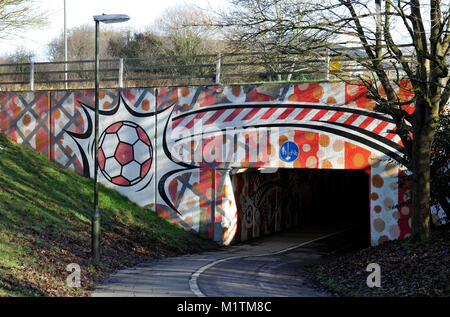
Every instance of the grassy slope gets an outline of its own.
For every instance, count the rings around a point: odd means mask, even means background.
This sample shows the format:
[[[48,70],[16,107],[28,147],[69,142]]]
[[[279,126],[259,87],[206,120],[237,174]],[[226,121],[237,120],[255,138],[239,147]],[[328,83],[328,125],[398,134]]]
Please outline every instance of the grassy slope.
[[[10,142],[4,135],[0,133],[0,195],[0,296],[83,296],[88,295],[93,286],[109,274],[121,268],[132,265],[151,257],[155,258],[202,251],[216,247],[214,243],[203,239],[170,224],[150,211],[138,206],[116,192],[103,186],[99,189],[99,205],[102,216],[102,262],[98,267],[94,267],[89,263],[90,249],[90,217],[92,209],[93,183],[91,179],[85,178],[65,169],[33,150]],[[81,289],[67,289],[65,281],[68,274],[65,267],[70,263],[78,263],[81,267]]]

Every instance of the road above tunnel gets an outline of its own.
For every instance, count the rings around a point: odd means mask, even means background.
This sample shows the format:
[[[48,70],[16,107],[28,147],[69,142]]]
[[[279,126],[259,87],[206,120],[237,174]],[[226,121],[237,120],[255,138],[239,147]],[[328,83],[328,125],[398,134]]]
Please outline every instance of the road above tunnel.
[[[222,248],[218,251],[202,253],[149,261],[132,268],[120,271],[113,275],[92,293],[93,297],[202,297],[313,297],[330,296],[329,294],[317,291],[308,286],[303,274],[302,267],[309,264],[325,261],[335,252],[348,247],[346,240],[338,238],[346,233],[344,228],[333,228],[327,229],[321,228],[316,230],[293,229],[249,242]]]

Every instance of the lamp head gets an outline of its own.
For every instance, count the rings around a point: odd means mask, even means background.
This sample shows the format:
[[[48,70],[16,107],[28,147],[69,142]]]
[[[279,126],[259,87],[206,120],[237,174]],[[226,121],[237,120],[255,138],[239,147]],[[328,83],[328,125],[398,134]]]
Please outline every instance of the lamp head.
[[[101,14],[103,15],[98,15],[94,16],[94,21],[99,22],[110,24],[115,23],[119,23],[128,21],[130,18],[128,15],[124,14]]]

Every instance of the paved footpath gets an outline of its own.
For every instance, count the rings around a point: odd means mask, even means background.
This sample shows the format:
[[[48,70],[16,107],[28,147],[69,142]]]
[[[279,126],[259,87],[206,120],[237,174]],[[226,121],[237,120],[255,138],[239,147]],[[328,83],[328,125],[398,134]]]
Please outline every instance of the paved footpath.
[[[303,285],[297,286],[293,285],[283,293],[282,288],[273,283],[277,280],[281,280],[279,274],[274,274],[274,269],[279,269],[281,265],[292,270],[293,263],[292,259],[301,257],[318,258],[317,254],[309,252],[298,254],[302,248],[310,243],[332,235],[336,232],[331,230],[327,232],[310,230],[304,231],[294,229],[289,231],[233,246],[221,248],[215,251],[147,261],[129,269],[122,270],[111,276],[90,295],[94,297],[178,297],[211,296],[237,296],[235,291],[240,288],[239,296],[259,297],[264,296],[327,296],[316,292]],[[246,281],[254,286],[249,288],[247,293],[243,293],[242,285],[236,285],[235,290],[231,287],[244,276],[252,276],[256,276],[254,281]],[[227,274],[228,283],[222,283],[224,269],[229,272],[232,267],[234,274]],[[290,270],[283,269],[283,273]],[[248,270],[253,270],[250,274]]]

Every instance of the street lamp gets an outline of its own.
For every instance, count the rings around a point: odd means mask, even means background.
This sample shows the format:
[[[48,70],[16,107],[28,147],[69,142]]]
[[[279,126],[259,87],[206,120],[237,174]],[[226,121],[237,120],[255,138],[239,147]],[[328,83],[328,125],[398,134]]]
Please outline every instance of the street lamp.
[[[68,88],[68,72],[67,74],[68,67],[67,69],[68,54],[67,49],[68,51],[67,32],[67,15],[66,4],[66,0],[64,0],[64,89],[67,90]]]
[[[92,259],[94,264],[98,264],[100,257],[100,215],[98,207],[98,172],[99,126],[99,30],[100,22],[109,24],[114,23],[119,23],[128,21],[130,17],[124,14],[114,14],[108,15],[105,14],[101,15],[93,16],[95,23],[95,142],[94,165],[94,211],[92,219]]]

